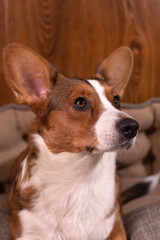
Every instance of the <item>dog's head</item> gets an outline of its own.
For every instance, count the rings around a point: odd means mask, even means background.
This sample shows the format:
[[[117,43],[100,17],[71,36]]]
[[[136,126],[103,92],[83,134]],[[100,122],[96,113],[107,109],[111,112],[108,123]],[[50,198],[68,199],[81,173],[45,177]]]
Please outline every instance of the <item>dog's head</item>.
[[[120,99],[129,80],[131,74],[133,63],[133,58],[131,50],[126,47],[119,48],[100,64],[96,73],[95,78],[88,80],[77,78],[69,78],[65,77],[60,73],[44,59],[36,53],[24,46],[19,44],[9,44],[4,48],[3,59],[4,70],[7,83],[14,93],[19,103],[29,105],[37,117],[36,131],[42,136],[49,149],[53,152],[59,153],[64,151],[75,152],[88,151],[92,152],[99,151],[112,151],[124,147],[129,148],[133,144],[138,128],[138,123],[120,110]]]

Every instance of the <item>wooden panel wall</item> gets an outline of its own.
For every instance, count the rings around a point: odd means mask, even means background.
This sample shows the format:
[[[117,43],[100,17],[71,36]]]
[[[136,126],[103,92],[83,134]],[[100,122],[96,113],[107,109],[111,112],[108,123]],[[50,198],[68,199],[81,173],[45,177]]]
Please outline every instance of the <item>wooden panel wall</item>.
[[[4,81],[1,56],[2,48],[9,42],[18,42],[26,45],[34,49],[45,57],[67,76],[77,76],[86,78],[94,75],[97,64],[116,48],[122,45],[126,45],[132,48],[135,58],[135,62],[134,69],[131,80],[123,100],[129,102],[137,103],[142,102],[152,97],[156,97],[160,96],[160,6],[160,0],[0,0],[0,105],[6,104],[14,101],[13,96],[6,86]]]

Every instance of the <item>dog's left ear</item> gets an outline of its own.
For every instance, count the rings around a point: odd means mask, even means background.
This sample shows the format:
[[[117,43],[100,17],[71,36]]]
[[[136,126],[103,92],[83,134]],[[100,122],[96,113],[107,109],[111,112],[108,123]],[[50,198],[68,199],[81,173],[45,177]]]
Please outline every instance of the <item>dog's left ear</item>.
[[[131,75],[133,66],[133,54],[129,47],[121,47],[117,49],[112,53],[112,54],[101,63],[97,69],[96,76],[97,77],[102,79],[106,81],[108,85],[112,87],[116,93],[117,94],[121,97],[123,94],[124,90],[127,85]]]

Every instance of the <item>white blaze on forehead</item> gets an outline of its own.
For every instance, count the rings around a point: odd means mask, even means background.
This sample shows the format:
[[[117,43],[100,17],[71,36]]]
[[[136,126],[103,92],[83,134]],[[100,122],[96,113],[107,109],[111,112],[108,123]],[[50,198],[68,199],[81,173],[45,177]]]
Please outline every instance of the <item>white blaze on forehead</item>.
[[[109,100],[108,101],[106,94],[105,96],[105,91],[103,86],[98,82],[100,81],[94,80],[87,80],[94,88],[96,91],[105,109],[112,110],[116,110],[112,105]]]

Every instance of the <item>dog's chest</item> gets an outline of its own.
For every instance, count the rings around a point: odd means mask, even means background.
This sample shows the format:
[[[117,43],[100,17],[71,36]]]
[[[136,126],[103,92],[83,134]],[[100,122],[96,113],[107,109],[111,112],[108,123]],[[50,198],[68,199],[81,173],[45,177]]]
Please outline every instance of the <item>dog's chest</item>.
[[[22,221],[25,222],[24,218],[31,218],[41,229],[41,235],[45,234],[45,239],[61,239],[72,240],[102,239],[108,236],[113,226],[114,220],[114,213],[110,217],[106,217],[112,212],[115,202],[114,198],[115,192],[115,153],[103,154],[99,160],[93,159],[93,162],[85,156],[80,159],[70,158],[70,161],[67,161],[62,158],[60,162],[51,162],[47,167],[46,163],[42,162],[37,167],[30,183],[38,188],[38,193],[37,197],[34,201],[34,206],[32,211],[28,213],[27,212],[21,213]]]

